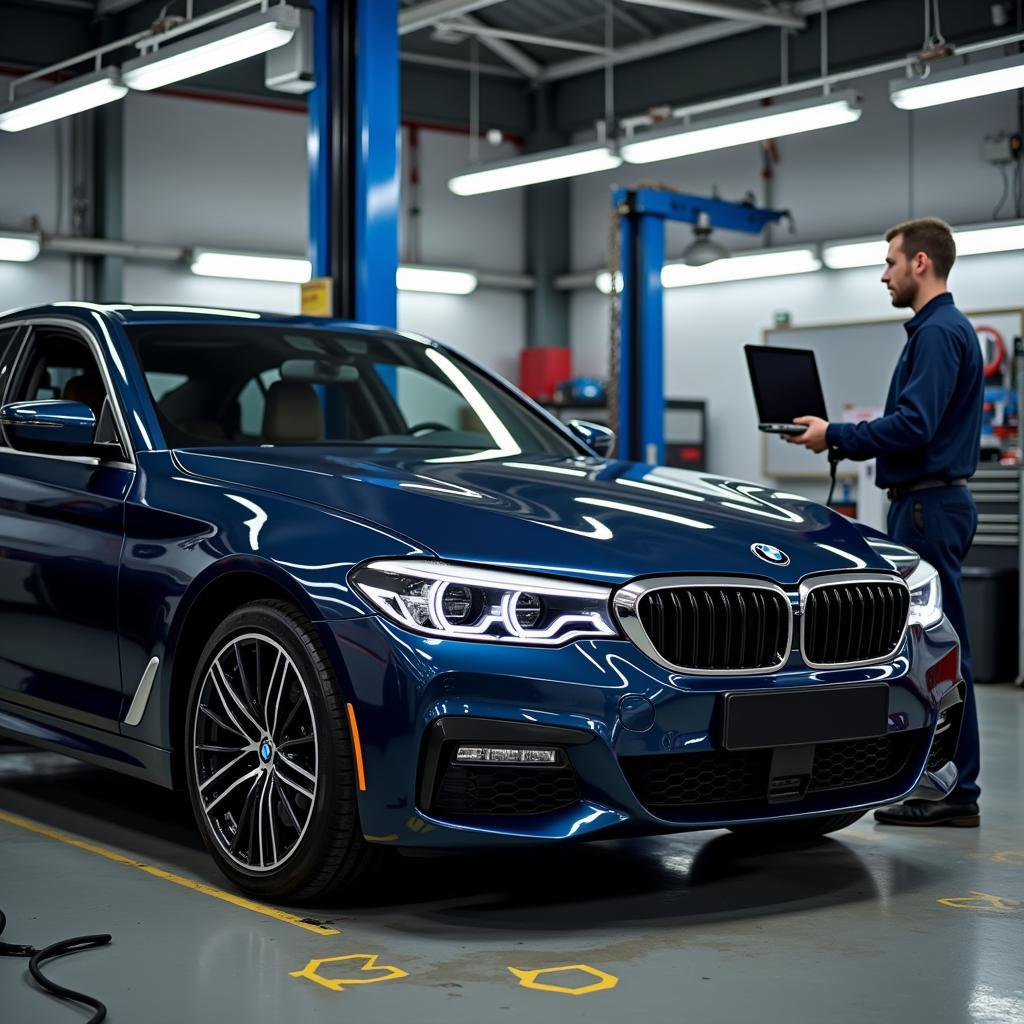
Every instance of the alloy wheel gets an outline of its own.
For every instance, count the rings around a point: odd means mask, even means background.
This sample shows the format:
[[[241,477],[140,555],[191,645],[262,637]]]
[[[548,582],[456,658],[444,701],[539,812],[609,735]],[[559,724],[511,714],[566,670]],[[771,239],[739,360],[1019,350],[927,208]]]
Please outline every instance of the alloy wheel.
[[[196,705],[193,733],[194,770],[200,805],[210,832],[226,857],[245,871],[263,873],[279,869],[298,847],[312,819],[317,789],[318,747],[313,708],[307,685],[283,645],[263,633],[250,632],[234,637],[224,644],[208,664]]]

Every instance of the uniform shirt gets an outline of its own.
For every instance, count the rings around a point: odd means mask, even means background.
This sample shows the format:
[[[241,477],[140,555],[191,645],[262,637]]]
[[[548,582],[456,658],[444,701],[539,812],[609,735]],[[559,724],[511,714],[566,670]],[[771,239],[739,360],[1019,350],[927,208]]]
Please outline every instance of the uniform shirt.
[[[957,308],[949,292],[934,297],[905,324],[908,337],[892,378],[883,417],[862,423],[832,423],[827,427],[826,440],[842,457],[857,460],[877,458],[876,483],[881,487],[892,487],[931,477],[951,479],[972,477],[977,467],[983,403],[983,362],[975,329]]]

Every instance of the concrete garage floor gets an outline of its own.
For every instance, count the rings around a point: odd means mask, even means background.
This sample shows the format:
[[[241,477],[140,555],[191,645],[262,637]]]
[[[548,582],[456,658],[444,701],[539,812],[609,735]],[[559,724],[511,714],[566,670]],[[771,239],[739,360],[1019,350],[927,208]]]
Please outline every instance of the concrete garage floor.
[[[54,978],[107,1002],[113,1024],[163,1024],[178,1021],[376,1021],[456,1024],[517,1018],[527,1013],[568,1021],[856,1022],[879,1021],[1023,1024],[1024,1013],[1024,693],[1010,686],[979,687],[984,759],[982,829],[902,830],[877,828],[870,817],[814,849],[752,854],[723,831],[494,856],[401,860],[392,876],[357,907],[304,909],[298,913],[340,933],[329,936],[175,882],[110,857],[111,853],[223,891],[224,883],[201,848],[183,798],[48,753],[0,749],[0,905],[8,914],[6,941],[41,945],[70,935],[110,930],[114,944],[51,965]],[[0,1022],[42,1024],[82,1020],[83,1013],[33,990],[23,960],[0,959]],[[333,989],[294,974],[314,960],[348,957],[319,967],[323,977],[363,981]],[[26,823],[87,843],[89,850],[29,829]],[[580,995],[525,986],[593,989]]]

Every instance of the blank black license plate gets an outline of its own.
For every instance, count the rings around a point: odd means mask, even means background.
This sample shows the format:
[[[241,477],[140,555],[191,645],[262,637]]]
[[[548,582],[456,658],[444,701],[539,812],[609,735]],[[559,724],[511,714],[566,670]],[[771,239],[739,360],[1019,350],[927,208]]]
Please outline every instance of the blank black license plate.
[[[883,682],[851,686],[796,688],[750,692],[729,693],[723,694],[723,745],[728,751],[821,743],[881,736],[887,734],[889,695],[889,686]]]

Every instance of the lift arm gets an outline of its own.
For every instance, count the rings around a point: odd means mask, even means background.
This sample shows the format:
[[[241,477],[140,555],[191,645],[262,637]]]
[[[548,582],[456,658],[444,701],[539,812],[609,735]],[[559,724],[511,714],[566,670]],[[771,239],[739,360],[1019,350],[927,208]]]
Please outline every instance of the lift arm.
[[[756,234],[786,216],[786,211],[757,208],[751,204],[685,194],[656,188],[616,189],[612,196],[613,208],[618,217],[621,282],[619,326],[617,344],[617,373],[613,371],[612,387],[617,388],[617,450],[620,458],[657,464],[664,460],[663,293],[661,274],[664,263],[664,227],[667,220],[694,224],[702,213],[707,215],[713,227]]]

